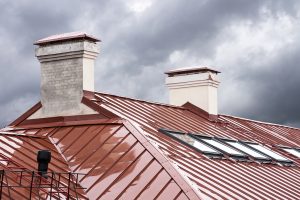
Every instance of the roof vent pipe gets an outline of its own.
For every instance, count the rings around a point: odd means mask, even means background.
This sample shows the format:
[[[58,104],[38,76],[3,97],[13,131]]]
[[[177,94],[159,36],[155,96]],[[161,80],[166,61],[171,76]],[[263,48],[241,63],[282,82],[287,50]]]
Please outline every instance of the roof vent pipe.
[[[178,106],[181,106],[188,102],[207,112],[208,114],[213,115],[218,115],[217,89],[219,85],[218,76],[218,71],[205,67],[195,67],[193,68],[184,68],[173,70],[166,72],[168,76],[166,79],[166,84],[169,89],[170,104]]]
[[[51,159],[51,152],[48,150],[42,150],[38,151],[37,157],[38,167],[38,171],[39,175],[44,176],[42,177],[47,177],[48,165],[50,163]]]

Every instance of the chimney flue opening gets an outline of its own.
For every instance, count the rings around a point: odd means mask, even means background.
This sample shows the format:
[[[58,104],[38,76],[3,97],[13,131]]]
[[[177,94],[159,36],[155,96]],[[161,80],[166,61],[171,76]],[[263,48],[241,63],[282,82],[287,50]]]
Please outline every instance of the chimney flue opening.
[[[48,150],[39,150],[37,156],[38,168],[38,172],[41,176],[46,177],[47,177],[48,165],[50,163],[51,159],[51,152]]]

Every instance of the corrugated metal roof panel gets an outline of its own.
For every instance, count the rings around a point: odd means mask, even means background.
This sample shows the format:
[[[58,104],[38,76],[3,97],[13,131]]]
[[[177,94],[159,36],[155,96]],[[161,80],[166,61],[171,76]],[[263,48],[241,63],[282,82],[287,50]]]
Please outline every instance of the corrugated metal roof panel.
[[[30,195],[30,185],[32,184],[31,175],[31,171],[37,171],[37,163],[36,159],[38,150],[45,149],[51,150],[52,154],[51,162],[49,165],[49,171],[53,171],[62,173],[66,173],[70,171],[69,167],[62,156],[57,150],[54,145],[52,145],[48,138],[40,137],[42,138],[37,137],[23,136],[11,134],[3,134],[3,132],[0,136],[0,170],[4,170],[5,176],[3,175],[1,183],[2,183],[3,189],[1,194],[4,199],[27,199]],[[34,189],[33,188],[31,196],[32,199],[39,199],[41,192],[45,195],[49,193],[49,190],[42,188],[38,190]],[[66,176],[61,176],[61,185],[67,185],[67,181]],[[20,181],[24,182],[23,183],[22,187],[3,187],[7,184],[11,186],[17,186],[21,183]],[[66,193],[60,193],[62,198],[66,198]],[[40,199],[45,199],[46,197],[42,195]],[[83,198],[82,194],[79,193],[80,197]],[[71,191],[71,195],[76,194]]]
[[[72,171],[86,174],[80,180],[90,198],[113,199],[155,198],[163,199],[167,197],[177,199],[297,199],[300,193],[300,185],[299,181],[300,176],[299,159],[285,151],[280,150],[279,146],[300,147],[300,129],[252,121],[229,116],[221,115],[215,120],[209,119],[202,115],[190,110],[192,108],[177,107],[105,94],[96,93],[89,101],[93,101],[93,106],[101,108],[131,122],[133,128],[129,127],[128,122],[109,119],[88,122],[82,121],[45,124],[22,124],[11,131],[16,133],[49,137],[51,142],[58,150],[58,155],[61,153],[66,163]],[[158,131],[161,128],[211,136],[256,142],[264,145],[294,162],[295,166],[286,166],[275,164],[265,164],[257,162],[243,162],[225,157],[221,159],[212,159]],[[32,148],[41,148],[34,143],[27,146],[23,144],[19,146],[24,146],[24,152],[18,152],[24,160],[25,167],[32,167],[32,161],[27,155]],[[12,154],[19,145],[6,141],[3,147],[7,154]],[[58,171],[60,166],[50,166]]]
[[[146,102],[117,96],[98,93],[99,101],[95,101],[99,105],[120,116],[129,120],[139,128],[162,152],[178,166],[181,173],[185,175],[194,186],[200,191],[204,198],[221,199],[297,199],[300,193],[299,171],[299,159],[278,149],[277,145],[282,145],[296,147],[300,147],[300,140],[298,140],[300,134],[300,130],[276,125],[267,124],[220,115],[217,121],[212,122],[202,117],[197,115],[182,107],[175,107],[156,104]],[[254,162],[239,162],[231,160],[210,159],[192,149],[157,131],[160,128],[164,128],[213,136],[229,138],[241,140],[251,141],[266,145],[274,151],[294,161],[298,166],[282,166],[271,164],[261,164]]]
[[[182,189],[162,165],[145,146],[145,144],[127,129],[124,125],[120,124],[111,125],[107,124],[99,124],[89,125],[72,126],[49,128],[19,130],[15,132],[42,135],[50,138],[51,143],[47,145],[52,151],[55,147],[59,149],[59,153],[54,150],[53,155],[58,156],[62,155],[64,159],[55,159],[49,166],[50,170],[61,171],[69,168],[73,172],[86,174],[79,178],[81,186],[86,188],[85,193],[91,199],[114,199],[118,198],[125,199],[142,198],[152,199],[166,195],[164,191],[172,191],[173,199],[179,195],[183,198],[187,198]],[[19,145],[22,149],[26,150],[15,156],[15,152],[6,146],[17,146],[8,141],[3,142],[0,146],[9,151],[16,157],[16,162],[21,163],[24,159],[24,167],[28,169],[33,169],[34,159],[36,155],[32,149],[46,148],[46,145],[41,146],[28,140],[29,145]],[[26,151],[33,151],[29,156]],[[62,164],[65,168],[58,165]]]

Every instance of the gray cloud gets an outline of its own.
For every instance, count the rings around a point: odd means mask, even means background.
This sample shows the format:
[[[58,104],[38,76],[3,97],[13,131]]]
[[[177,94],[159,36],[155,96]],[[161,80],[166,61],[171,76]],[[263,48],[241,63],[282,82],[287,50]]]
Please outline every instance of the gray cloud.
[[[12,1],[0,1],[1,10],[0,15],[0,44],[2,48],[0,52],[0,71],[1,75],[0,84],[0,107],[1,113],[0,124],[6,124],[14,119],[39,100],[39,65],[34,55],[34,48],[32,44],[37,39],[53,34],[81,30],[92,33],[104,40],[101,44],[102,51],[97,61],[96,72],[96,88],[100,91],[155,101],[167,102],[167,91],[164,85],[164,70],[185,65],[205,65],[210,64],[218,67],[221,72],[222,84],[220,88],[220,107],[221,112],[255,119],[300,126],[299,112],[300,106],[297,100],[299,96],[297,89],[299,82],[299,53],[300,43],[295,40],[291,46],[284,44],[271,52],[275,57],[265,50],[263,45],[258,46],[254,51],[248,51],[242,55],[232,55],[225,51],[219,54],[223,44],[231,44],[238,53],[240,45],[236,45],[236,37],[242,37],[242,33],[237,32],[233,33],[232,28],[244,23],[251,27],[255,27],[270,19],[278,20],[282,15],[299,21],[299,3],[295,1],[267,0],[263,1],[255,0],[251,1],[245,0],[195,0],[187,1],[179,0],[153,1],[151,5],[142,12],[135,12],[129,7],[135,2],[118,0],[108,1],[38,1],[23,1],[16,3]],[[277,38],[276,31],[270,35],[270,43]],[[261,57],[266,61],[260,63]],[[258,28],[254,34],[260,33]],[[246,98],[241,103],[241,97]],[[299,39],[296,34],[293,38]],[[291,35],[295,32],[293,28]],[[299,25],[296,23],[291,26]]]
[[[300,73],[300,59],[299,57],[300,49],[299,44],[296,48],[292,46],[280,54],[282,55],[268,64],[272,67],[264,66],[266,67],[259,70],[246,70],[240,72],[240,82],[246,82],[244,88],[250,92],[252,100],[248,108],[244,110],[239,111],[241,115],[251,118],[255,118],[266,121],[272,121],[277,123],[292,124],[300,125],[300,107],[299,102],[300,96],[299,89],[300,81],[299,77]]]

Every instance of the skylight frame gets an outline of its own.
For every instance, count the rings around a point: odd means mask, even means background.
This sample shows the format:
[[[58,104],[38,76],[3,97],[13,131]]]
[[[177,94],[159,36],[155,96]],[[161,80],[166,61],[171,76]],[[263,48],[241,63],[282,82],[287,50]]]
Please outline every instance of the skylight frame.
[[[259,145],[258,143],[252,142],[247,141],[247,142],[239,140],[229,139],[220,139],[222,140],[227,144],[231,146],[236,149],[237,149],[247,155],[255,160],[265,162],[271,162],[272,160],[272,158],[270,156],[266,155],[259,151],[254,148],[251,148],[247,145],[245,143],[253,144],[257,144]],[[241,145],[246,148],[247,148],[252,151],[254,151],[254,152],[263,156],[265,157],[257,157],[250,153],[248,153],[244,150],[234,146],[231,144],[227,142],[234,142]]]
[[[280,163],[286,163],[291,164],[294,162],[289,159],[276,152],[269,148],[261,144],[253,142],[247,142],[239,141],[242,143],[252,149],[270,158],[270,159]],[[254,147],[250,145],[254,145],[261,146],[263,148],[264,148],[268,151],[270,151],[275,154],[277,154],[277,156],[279,156],[283,158],[284,158],[284,160],[280,159],[278,159],[260,150],[255,148],[256,147]]]
[[[281,149],[285,151],[285,152],[290,154],[294,156],[295,157],[300,158],[300,149],[299,148],[285,147],[281,147]],[[296,151],[296,154],[293,153],[287,150],[291,150]]]
[[[244,141],[226,138],[205,135],[198,133],[184,133],[184,132],[165,129],[157,129],[161,132],[166,135],[187,146],[207,156],[212,157],[216,157],[220,158],[225,156],[241,161],[245,161],[250,159],[265,163],[271,163],[276,162],[281,164],[291,166],[294,162],[277,152],[259,143],[251,141]],[[176,137],[174,134],[184,135],[205,146],[203,147],[199,147],[203,149],[208,148],[214,151],[204,151],[200,149],[193,144],[188,139],[180,138]],[[254,154],[248,151],[243,150],[243,148],[237,147],[227,142],[234,142],[254,152]],[[281,147],[279,148],[295,149],[300,152],[300,149],[285,147]],[[256,153],[262,156],[262,157],[255,156],[255,152]],[[205,141],[207,140],[212,140],[213,143]],[[256,148],[253,145],[259,146],[261,148]],[[236,152],[239,154],[229,152]]]
[[[232,140],[230,139],[220,138],[211,136],[201,135],[189,133],[190,136],[212,148],[216,149],[220,152],[221,152],[226,155],[227,155],[232,158],[240,160],[246,160],[248,159],[248,155],[236,148],[231,146],[221,140]],[[227,151],[213,145],[209,143],[202,139],[208,139],[218,143],[227,147],[239,153],[240,154],[234,154],[230,153]]]
[[[182,144],[187,146],[209,157],[218,158],[224,157],[224,155],[223,153],[219,151],[215,148],[200,141],[190,136],[190,135],[183,132],[170,130],[166,129],[159,129],[160,132],[174,139]],[[197,142],[201,143],[202,145],[206,146],[214,151],[215,152],[207,151],[203,151],[200,149],[179,138],[175,136],[172,134],[171,133],[177,134],[186,135]]]

